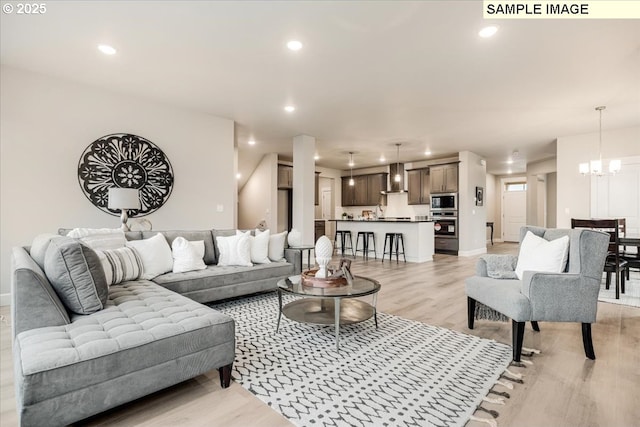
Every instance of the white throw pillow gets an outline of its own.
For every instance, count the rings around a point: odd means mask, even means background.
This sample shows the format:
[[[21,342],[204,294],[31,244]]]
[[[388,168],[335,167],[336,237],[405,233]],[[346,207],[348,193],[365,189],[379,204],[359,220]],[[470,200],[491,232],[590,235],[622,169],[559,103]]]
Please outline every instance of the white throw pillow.
[[[164,235],[159,233],[149,239],[128,241],[126,244],[127,246],[135,249],[142,262],[143,267],[143,271],[140,277],[142,279],[150,280],[164,273],[172,271],[173,267],[173,258],[171,249]]]
[[[516,269],[515,271],[518,278],[522,280],[524,271],[534,271],[558,273],[563,272],[565,268],[568,256],[569,240],[569,236],[564,236],[555,240],[549,241],[537,236],[530,231],[528,231],[521,244]]]
[[[229,236],[217,236],[216,240],[220,254],[218,261],[218,266],[252,266],[251,259],[251,246],[249,236],[243,233],[239,235]]]
[[[206,269],[206,265],[203,260],[205,249],[203,240],[195,241],[189,241],[182,237],[177,237],[172,241],[173,271],[175,273]]]
[[[279,262],[284,261],[284,252],[287,233],[286,231],[279,233],[275,234],[271,234],[269,238],[268,257],[271,261],[275,262]],[[255,231],[256,236],[269,232],[269,230],[262,232],[257,229]]]
[[[101,234],[122,234],[124,237],[124,231],[120,228],[111,229],[109,228],[101,228],[97,229],[89,228],[75,228],[70,231],[67,234],[68,237],[77,238],[81,238],[92,235]]]
[[[272,262],[268,259],[268,254],[269,240],[270,234],[268,230],[265,232],[255,236],[252,236],[250,231],[244,232],[237,230],[236,235],[244,234],[248,236],[250,243],[250,254],[252,263],[259,264],[263,264]]]
[[[120,233],[96,234],[91,234],[79,238],[79,240],[96,251],[113,250],[125,247],[127,241],[123,232],[120,229]]]

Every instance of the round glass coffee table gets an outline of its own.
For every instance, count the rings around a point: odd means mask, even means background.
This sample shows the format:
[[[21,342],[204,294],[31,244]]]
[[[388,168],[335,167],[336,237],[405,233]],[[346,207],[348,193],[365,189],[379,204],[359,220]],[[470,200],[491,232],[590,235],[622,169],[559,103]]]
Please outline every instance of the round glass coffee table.
[[[376,311],[377,294],[382,286],[376,280],[359,276],[354,276],[352,284],[344,286],[324,288],[303,286],[299,276],[293,276],[278,281],[278,295],[279,309],[276,333],[278,332],[282,313],[288,318],[298,322],[325,325],[333,324],[335,328],[336,351],[339,350],[339,331],[340,325],[346,325],[361,322],[374,317],[376,330],[378,326]],[[301,297],[283,306],[282,296],[284,292]],[[368,296],[372,295],[372,304],[356,298]]]

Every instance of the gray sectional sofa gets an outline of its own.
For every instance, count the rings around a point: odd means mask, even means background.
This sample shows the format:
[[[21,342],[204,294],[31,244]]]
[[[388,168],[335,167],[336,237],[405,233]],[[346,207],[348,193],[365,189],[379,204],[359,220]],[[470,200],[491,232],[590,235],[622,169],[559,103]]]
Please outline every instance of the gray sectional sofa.
[[[12,254],[12,315],[14,371],[18,415],[22,426],[66,425],[214,369],[219,369],[222,387],[228,387],[235,353],[235,324],[232,318],[200,303],[276,289],[278,279],[300,272],[301,261],[297,252],[285,249],[285,261],[246,267],[217,267],[218,250],[215,243],[217,235],[231,235],[236,230],[205,230],[201,231],[161,231],[170,244],[179,235],[189,240],[204,240],[206,269],[181,273],[167,273],[150,280],[134,280],[111,286],[103,308],[90,314],[78,314],[68,310],[46,276],[41,255],[33,257],[30,248],[15,247]],[[143,239],[159,233],[155,232],[128,232],[126,238],[130,240]]]

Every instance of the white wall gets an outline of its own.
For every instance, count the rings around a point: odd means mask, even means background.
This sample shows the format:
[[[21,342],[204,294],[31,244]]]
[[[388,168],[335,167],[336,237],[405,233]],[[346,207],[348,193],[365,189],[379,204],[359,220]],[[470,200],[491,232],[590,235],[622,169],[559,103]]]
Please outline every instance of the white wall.
[[[557,172],[547,174],[547,180],[546,182],[547,186],[546,190],[547,194],[547,207],[546,205],[547,213],[547,228],[557,228]]]
[[[459,162],[459,223],[458,227],[459,241],[459,256],[470,256],[486,252],[486,206],[476,206],[475,201],[475,193],[476,187],[485,187],[487,182],[486,177],[486,165],[481,162],[483,159],[474,153],[467,151],[463,151],[459,153],[460,164]]]
[[[125,95],[3,66],[0,71],[1,210],[1,265],[0,292],[3,296],[2,303],[8,303],[7,295],[10,291],[10,250],[13,245],[29,245],[37,233],[56,232],[59,227],[118,227],[119,217],[109,215],[94,207],[84,195],[78,183],[77,170],[80,155],[87,146],[98,138],[111,133],[125,132],[143,136],[163,150],[172,164],[175,182],[171,196],[163,207],[147,217],[153,224],[154,229],[184,229],[233,228],[236,220],[236,183],[234,165],[234,121],[194,112],[183,110]]]
[[[557,139],[557,228],[569,228],[571,218],[590,218],[590,211],[591,178],[580,175],[578,171],[578,164],[598,158],[598,132],[587,134],[562,137]],[[640,156],[640,127],[633,127],[602,132],[603,149],[603,164],[608,165],[607,159]]]
[[[497,233],[497,223],[500,212],[496,210],[497,203],[496,188],[496,179],[495,175],[487,173],[486,177],[485,196],[485,202],[486,221],[490,222],[494,222],[494,233],[493,237],[494,243],[499,236]],[[486,239],[490,241],[490,229],[486,228]]]
[[[263,219],[267,221],[267,226],[275,232],[278,224],[277,182],[278,164],[277,154],[273,153],[264,156],[239,193],[238,198],[238,227],[242,229],[253,229]]]
[[[539,210],[546,208],[547,202],[546,179],[546,175],[557,171],[556,159],[553,158],[527,164],[527,168],[526,172],[527,178],[527,202],[526,221],[527,225],[544,226],[545,220],[545,212]],[[545,182],[545,189],[542,191],[539,182]]]

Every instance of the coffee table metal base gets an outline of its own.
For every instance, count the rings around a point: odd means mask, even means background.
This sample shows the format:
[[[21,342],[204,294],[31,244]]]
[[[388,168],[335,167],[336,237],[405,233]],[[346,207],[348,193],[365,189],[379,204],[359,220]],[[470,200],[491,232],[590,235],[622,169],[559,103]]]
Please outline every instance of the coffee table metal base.
[[[334,324],[335,328],[336,350],[339,351],[339,326],[362,322],[373,317],[375,322],[376,330],[378,327],[377,314],[375,306],[360,300],[349,298],[302,298],[291,302],[282,307],[282,294],[279,290],[279,312],[276,333],[279,329],[281,314],[292,320],[303,323],[326,325]]]

